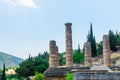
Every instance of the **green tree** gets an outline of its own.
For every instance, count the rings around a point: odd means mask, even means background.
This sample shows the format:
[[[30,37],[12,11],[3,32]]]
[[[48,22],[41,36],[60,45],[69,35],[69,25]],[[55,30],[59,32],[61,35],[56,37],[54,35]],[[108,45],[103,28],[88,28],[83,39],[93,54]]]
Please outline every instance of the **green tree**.
[[[116,36],[115,34],[116,38],[116,45],[119,46],[120,46],[120,35],[116,30]]]
[[[92,50],[94,54],[94,56],[97,56],[97,52],[96,45],[96,40],[94,35],[93,40],[93,46]]]
[[[36,57],[34,63],[34,72],[36,72],[43,73],[48,67],[49,66],[48,61],[47,59],[42,59],[38,57]]]
[[[78,50],[77,51],[79,55],[81,53],[80,44],[78,44]]]
[[[0,80],[1,80],[2,70],[0,68]]]
[[[65,52],[61,53],[59,53],[59,65],[61,66],[65,65]]]
[[[72,73],[68,73],[66,77],[66,80],[73,80],[73,74]]]
[[[4,62],[3,69],[1,77],[2,80],[6,80],[5,69],[5,64]]]
[[[23,61],[20,65],[20,67],[16,69],[16,72],[19,76],[26,77],[34,75],[34,69],[35,65],[34,67],[34,61],[30,60],[27,60]]]
[[[32,60],[32,58],[30,54],[29,55],[28,60]]]
[[[116,38],[113,31],[111,30],[110,29],[108,34],[109,36],[110,47],[111,51],[117,51],[116,45],[117,43],[116,42]]]
[[[80,53],[79,54],[77,50],[73,50],[72,54],[73,52],[73,62],[77,64],[78,64],[82,62],[84,62],[84,54],[82,52]]]
[[[91,43],[91,47],[92,57],[93,57],[97,56],[96,49],[96,44],[95,37],[93,37],[93,34],[92,23],[90,25],[90,32],[88,32],[87,38],[87,42],[90,42]]]
[[[89,31],[88,30],[87,41],[87,42],[91,42],[91,36]]]
[[[49,53],[46,51],[42,54],[37,55],[42,59],[47,59],[48,61],[49,57]]]
[[[49,56],[48,53],[45,52],[44,54],[39,54],[39,55],[35,57],[31,57],[33,58],[29,60],[29,58],[23,61],[16,70],[16,72],[19,76],[24,77],[32,76],[36,74],[34,73],[37,72],[43,73],[48,67],[49,66],[48,61]]]
[[[99,41],[101,42],[97,43],[97,55],[99,55],[103,54],[103,41]]]
[[[44,80],[45,78],[46,77],[42,74],[38,72],[35,72],[34,80]]]
[[[11,75],[6,75],[6,79],[9,80],[23,80],[24,78],[23,77],[19,77],[16,73],[15,75],[13,74],[9,74]]]

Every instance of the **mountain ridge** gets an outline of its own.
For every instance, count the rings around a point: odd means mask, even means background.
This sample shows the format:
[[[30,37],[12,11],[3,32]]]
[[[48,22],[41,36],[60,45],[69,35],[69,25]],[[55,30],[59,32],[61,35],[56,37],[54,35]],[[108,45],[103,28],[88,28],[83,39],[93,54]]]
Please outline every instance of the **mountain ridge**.
[[[20,62],[21,63],[23,60],[24,59],[14,56],[13,55],[2,52],[0,52],[0,69],[2,69],[4,62],[6,66],[7,67],[18,66]]]

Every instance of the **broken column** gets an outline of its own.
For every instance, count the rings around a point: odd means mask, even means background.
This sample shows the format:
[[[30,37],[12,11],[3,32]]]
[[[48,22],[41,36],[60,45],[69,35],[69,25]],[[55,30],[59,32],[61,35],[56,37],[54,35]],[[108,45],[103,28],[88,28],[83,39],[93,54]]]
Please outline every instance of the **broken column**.
[[[71,29],[72,23],[67,23],[65,24],[66,28],[66,67],[72,67],[73,65],[73,60],[72,47],[72,30]]]
[[[85,55],[85,59],[84,66],[89,67],[93,66],[92,65],[91,54],[91,43],[90,42],[86,42],[84,45]]]
[[[104,66],[111,66],[111,53],[109,40],[109,36],[108,35],[104,35],[103,38],[103,56],[104,62]]]
[[[55,41],[53,40],[51,40],[49,46],[50,55],[49,56],[49,67],[51,68],[55,68],[59,66],[59,61],[58,52],[58,48]]]

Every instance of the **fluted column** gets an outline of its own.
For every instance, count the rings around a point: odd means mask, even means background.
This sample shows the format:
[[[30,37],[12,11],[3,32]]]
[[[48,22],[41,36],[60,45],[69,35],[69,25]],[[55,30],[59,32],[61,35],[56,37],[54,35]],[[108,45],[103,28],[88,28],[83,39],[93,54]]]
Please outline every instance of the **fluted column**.
[[[59,62],[58,53],[58,48],[55,41],[53,40],[51,40],[49,46],[50,55],[49,56],[49,66],[50,68],[54,68],[59,66]]]
[[[109,36],[108,35],[104,35],[103,38],[103,56],[104,62],[104,66],[111,66],[111,53],[109,40]]]
[[[85,55],[85,59],[84,66],[89,67],[93,66],[92,65],[92,61],[91,58],[92,60],[91,55],[91,43],[90,42],[86,42],[84,45]]]
[[[72,23],[67,23],[65,24],[66,28],[66,66],[68,67],[72,67],[73,65],[73,60],[72,47],[72,30],[71,29]]]

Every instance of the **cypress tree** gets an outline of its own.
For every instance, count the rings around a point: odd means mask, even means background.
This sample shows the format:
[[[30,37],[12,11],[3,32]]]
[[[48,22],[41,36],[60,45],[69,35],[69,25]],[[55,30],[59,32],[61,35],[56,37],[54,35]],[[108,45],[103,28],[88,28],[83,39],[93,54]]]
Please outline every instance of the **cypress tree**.
[[[88,30],[87,41],[87,42],[91,42],[91,37],[90,39],[91,36],[89,31]]]
[[[3,68],[2,77],[1,75],[2,80],[6,80],[5,69],[5,64],[4,62]]]
[[[110,50],[113,51],[117,51],[116,45],[117,43],[116,42],[116,38],[113,32],[114,31],[109,30],[109,35],[108,33],[109,37],[110,45]]]
[[[29,54],[28,60],[31,60],[31,55]]]
[[[79,55],[81,51],[80,47],[80,44],[78,44],[78,50],[77,51]]]
[[[93,37],[93,34],[92,23],[90,23],[90,32],[88,32],[87,38],[87,42],[90,42],[91,43],[91,47],[92,57],[95,57],[96,55],[96,44],[95,37]]]
[[[93,34],[92,23],[90,23],[90,38],[92,44],[93,42]]]
[[[29,53],[28,61],[29,60],[30,62],[33,58]]]
[[[94,35],[93,42],[93,54],[94,52],[93,56],[97,56],[96,47],[96,42],[95,37]]]

